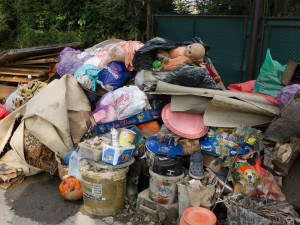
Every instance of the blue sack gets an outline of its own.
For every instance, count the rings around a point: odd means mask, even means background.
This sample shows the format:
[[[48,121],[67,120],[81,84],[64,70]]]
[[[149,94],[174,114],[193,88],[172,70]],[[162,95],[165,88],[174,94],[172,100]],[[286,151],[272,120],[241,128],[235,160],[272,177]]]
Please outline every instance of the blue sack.
[[[108,91],[112,91],[115,90],[121,86],[129,79],[134,75],[134,71],[128,71],[124,63],[120,62],[111,62],[105,66],[101,71],[98,79],[98,83],[100,84],[102,88]]]

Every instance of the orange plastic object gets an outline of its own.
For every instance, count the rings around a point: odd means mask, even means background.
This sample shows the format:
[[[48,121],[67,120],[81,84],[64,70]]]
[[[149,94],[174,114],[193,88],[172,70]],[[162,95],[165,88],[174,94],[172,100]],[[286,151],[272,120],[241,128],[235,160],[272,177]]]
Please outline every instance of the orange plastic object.
[[[211,211],[205,208],[201,207],[191,207],[184,210],[183,215],[180,221],[179,225],[216,225],[217,221],[217,219],[214,213]]]
[[[62,196],[65,200],[78,200],[82,198],[83,196],[83,192],[81,184],[81,182],[74,177],[68,177],[61,182],[59,186],[59,189]]]
[[[146,139],[154,135],[160,130],[160,126],[157,121],[151,121],[149,122],[148,122],[138,125],[138,127],[143,134],[143,135]]]

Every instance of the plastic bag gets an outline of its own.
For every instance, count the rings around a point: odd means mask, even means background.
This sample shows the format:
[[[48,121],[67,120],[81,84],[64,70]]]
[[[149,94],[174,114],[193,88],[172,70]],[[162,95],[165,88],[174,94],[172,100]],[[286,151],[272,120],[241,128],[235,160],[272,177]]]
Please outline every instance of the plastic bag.
[[[256,93],[253,92],[256,80],[251,80],[243,83],[231,84],[228,87],[229,90],[236,91],[244,92],[248,93],[252,93],[257,95],[261,95],[262,96],[270,101],[271,101],[277,104],[277,99],[271,96],[262,94]]]
[[[136,86],[141,90],[143,91],[144,89],[144,84],[145,80],[144,75],[144,70],[139,71],[137,74],[136,74],[134,82],[135,86]]]
[[[173,84],[188,87],[197,87],[202,88],[217,89],[221,90],[222,89],[218,86],[210,75],[207,69],[196,66],[193,66],[185,64],[177,68],[167,71],[152,71],[144,70],[144,91],[155,91],[158,80]]]
[[[145,151],[145,140],[141,131],[140,131],[138,127],[134,126],[128,128],[137,134],[136,135],[132,143],[135,147],[133,154],[135,156],[142,157],[144,155]]]
[[[215,132],[212,128],[206,135],[205,138],[200,141],[200,145],[201,149],[204,154],[209,154],[215,156],[220,156],[225,157],[232,156],[236,155],[239,150],[241,150],[240,151],[239,155],[243,155],[248,153],[253,150],[253,146],[256,140],[257,139],[255,139],[251,137],[246,141],[245,142],[240,140],[239,139],[235,140],[231,137],[230,132],[226,133],[226,132],[221,133],[217,130],[219,130],[223,128],[218,128]],[[231,128],[227,128],[225,129],[229,129]]]
[[[79,180],[82,181],[82,177],[80,172],[79,169],[80,162],[85,158],[81,157],[77,151],[74,151],[71,155],[69,161],[69,168],[68,175],[71,176],[75,177]]]
[[[101,97],[96,106],[96,110],[93,112],[93,116],[97,124],[107,123],[112,121],[117,120],[118,116],[118,114],[117,114],[113,96],[113,91],[110,91]]]
[[[135,52],[132,62],[133,66],[136,71],[147,70],[152,70],[152,64],[154,60],[155,52],[158,49],[166,49],[166,50],[174,48],[181,46],[186,46],[195,43],[199,43],[203,45],[204,46],[206,51],[210,49],[208,45],[204,44],[200,38],[198,37],[193,38],[192,40],[186,41],[182,43],[177,43],[170,40],[159,37],[156,37],[146,42],[144,46],[140,48]],[[207,64],[207,57],[205,57],[204,60]]]
[[[102,69],[104,67],[104,63],[106,63],[105,66],[108,62],[108,56],[109,58],[108,52],[117,44],[111,44],[107,45],[103,48],[98,50],[100,51],[96,52],[93,53],[96,53],[93,57],[87,60],[84,64],[91,64],[98,67],[100,69]]]
[[[82,52],[69,47],[67,47],[63,49],[60,54],[60,62],[55,65],[56,70],[59,75],[62,76],[66,74],[70,74],[74,75],[75,72],[83,65],[86,60],[92,57],[91,55],[85,54],[81,54]]]
[[[104,67],[101,71],[98,79],[98,83],[100,83],[101,87],[106,90],[111,91],[116,89],[123,85],[125,82],[133,76],[134,72],[130,71],[127,70],[124,63],[120,62],[110,62],[109,64]]]
[[[264,94],[275,97],[276,98],[278,93],[280,92],[283,87],[283,86],[280,81],[281,78],[284,71],[286,67],[286,65],[282,65],[278,62],[272,59],[270,52],[270,49],[267,50],[266,58],[256,81],[254,89],[254,92]]]
[[[137,86],[134,86],[130,85],[132,86],[120,88],[113,92],[113,96],[116,107],[116,110],[118,114],[118,119],[121,120],[125,119],[129,117],[137,114],[141,112],[142,112],[146,105],[145,99],[146,101],[147,97],[144,92],[140,90]]]
[[[85,77],[86,74],[90,80],[91,84],[91,89],[94,91],[96,91],[96,88],[97,82],[100,72],[99,68],[95,66],[90,64],[87,64],[82,66],[75,72],[74,77],[76,77],[79,83],[80,83],[87,88],[87,86],[85,86],[83,82],[82,84],[80,78]]]
[[[286,199],[283,193],[277,183],[273,175],[267,170],[261,167],[261,163],[262,159],[258,159],[255,166],[250,165],[246,160],[238,160],[235,164],[236,172],[238,172],[238,177],[235,176],[234,190],[234,194],[242,192],[250,196],[262,197],[273,200],[285,201]]]
[[[19,107],[24,104],[25,104],[25,101],[21,96],[17,95],[17,93],[22,86],[20,84],[17,89],[7,97],[6,101],[4,105],[4,109],[11,113],[14,111]],[[15,98],[16,99],[19,99],[20,105],[17,107],[14,103]]]
[[[287,86],[282,89],[278,94],[277,98],[278,104],[280,109],[283,109],[285,106],[293,97],[300,89],[300,85],[298,84],[293,84],[288,86]]]

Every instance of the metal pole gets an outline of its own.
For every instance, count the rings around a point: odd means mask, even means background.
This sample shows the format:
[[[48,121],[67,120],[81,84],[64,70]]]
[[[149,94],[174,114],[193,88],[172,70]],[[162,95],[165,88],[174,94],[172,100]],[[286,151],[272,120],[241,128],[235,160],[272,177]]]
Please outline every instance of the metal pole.
[[[250,80],[255,79],[255,69],[256,61],[257,49],[259,37],[259,31],[260,19],[262,15],[263,9],[263,0],[254,0],[253,2],[252,15],[252,21],[251,25],[249,42],[247,58],[246,69],[246,73],[245,77],[246,81]]]

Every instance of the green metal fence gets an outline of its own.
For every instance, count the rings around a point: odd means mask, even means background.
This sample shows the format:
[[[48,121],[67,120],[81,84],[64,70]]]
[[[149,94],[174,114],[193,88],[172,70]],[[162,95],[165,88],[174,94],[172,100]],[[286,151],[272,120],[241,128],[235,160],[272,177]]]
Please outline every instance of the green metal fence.
[[[251,17],[243,16],[212,16],[190,15],[154,15],[154,35],[172,40],[178,42],[188,40],[195,36],[199,37],[207,44],[211,47],[208,53],[223,81],[226,86],[232,83],[236,83],[245,81],[246,60],[250,31]],[[273,59],[278,61],[283,64],[286,64],[288,60],[292,60],[300,62],[300,56],[299,52],[300,46],[300,18],[264,18],[261,22],[261,41],[258,45],[256,65],[256,72],[253,76],[258,75],[260,67],[264,60],[267,48],[270,48]]]

